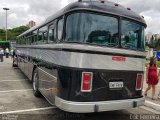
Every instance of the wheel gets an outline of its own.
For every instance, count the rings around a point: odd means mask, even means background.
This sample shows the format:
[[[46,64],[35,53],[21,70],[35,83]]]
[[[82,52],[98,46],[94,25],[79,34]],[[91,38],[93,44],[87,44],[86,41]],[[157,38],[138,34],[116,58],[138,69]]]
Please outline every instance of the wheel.
[[[12,67],[18,67],[16,64],[12,64]]]
[[[39,90],[39,84],[38,71],[36,68],[33,73],[32,82],[32,84],[34,96],[39,97],[41,97],[42,96]]]

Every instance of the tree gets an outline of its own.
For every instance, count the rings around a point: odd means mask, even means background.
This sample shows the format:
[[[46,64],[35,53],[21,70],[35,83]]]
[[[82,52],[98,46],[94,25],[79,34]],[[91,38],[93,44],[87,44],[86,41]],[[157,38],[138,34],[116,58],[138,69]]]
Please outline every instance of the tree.
[[[160,38],[156,40],[156,43],[155,50],[158,51],[160,50]]]
[[[6,36],[5,35],[5,30],[1,29],[0,30],[0,41],[6,40],[5,39]]]
[[[30,28],[26,27],[27,26],[19,26],[21,27],[17,27],[12,29],[8,29],[7,32],[8,40],[15,41],[17,36],[21,34]],[[6,37],[6,31],[2,29],[0,29],[0,41],[3,41],[1,40],[5,41]]]
[[[13,28],[12,30],[13,34],[14,32],[16,36],[17,34],[17,36],[24,32],[25,31],[29,29],[28,27],[24,26],[19,26],[21,27]]]
[[[154,36],[152,36],[150,41],[147,43],[146,42],[146,47],[147,45],[150,49],[151,48],[155,49],[157,40],[154,39]]]

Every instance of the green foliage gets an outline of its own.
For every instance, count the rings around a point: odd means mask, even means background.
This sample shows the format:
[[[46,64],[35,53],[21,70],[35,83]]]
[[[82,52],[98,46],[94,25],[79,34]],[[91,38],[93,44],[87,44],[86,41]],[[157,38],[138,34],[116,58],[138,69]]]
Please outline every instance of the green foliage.
[[[159,39],[157,40],[156,41],[156,45],[154,50],[159,51],[160,49],[160,39]]]
[[[17,36],[29,29],[28,27],[24,26],[19,26],[21,27],[17,27],[12,29],[8,29],[7,32],[8,40],[15,41]],[[6,31],[2,29],[0,29],[0,41],[5,41],[6,39]]]
[[[1,29],[0,30],[0,41],[6,40],[5,39],[5,30]]]
[[[160,68],[160,61],[157,61],[157,67]],[[149,64],[149,62],[146,62],[145,64],[146,68]]]
[[[10,42],[6,41],[0,41],[0,47],[4,49],[6,48],[10,48]]]
[[[156,51],[159,51],[160,49],[160,39],[155,39],[155,41],[153,35],[149,43],[146,43],[146,46],[150,47],[148,48],[152,48]]]
[[[154,40],[154,39],[153,35],[149,43],[146,43],[146,46],[150,47],[148,48],[153,48],[153,50],[156,46],[156,42],[158,41]]]

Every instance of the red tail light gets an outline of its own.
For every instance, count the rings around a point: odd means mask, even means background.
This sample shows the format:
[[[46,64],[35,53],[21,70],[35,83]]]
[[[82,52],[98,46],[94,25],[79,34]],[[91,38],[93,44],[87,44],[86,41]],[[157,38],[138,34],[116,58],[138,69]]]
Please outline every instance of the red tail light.
[[[84,92],[91,92],[92,88],[92,83],[93,73],[91,72],[82,72],[82,76],[81,87],[81,91]]]
[[[143,75],[144,74],[137,74],[136,85],[136,90],[141,90],[142,88]]]

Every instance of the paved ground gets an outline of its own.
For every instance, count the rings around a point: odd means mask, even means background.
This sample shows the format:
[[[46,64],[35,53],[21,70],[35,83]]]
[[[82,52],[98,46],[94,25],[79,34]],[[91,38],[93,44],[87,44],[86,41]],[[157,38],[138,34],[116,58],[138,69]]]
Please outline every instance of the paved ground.
[[[160,111],[160,98],[159,100],[158,95],[160,91],[160,80],[159,82],[156,86],[156,91],[154,99],[156,100],[152,100],[151,97],[152,90],[148,91],[147,95],[146,100],[145,106],[152,108],[155,110]],[[143,91],[143,95],[148,85],[146,83],[145,75],[146,76],[145,74],[144,78]]]
[[[135,120],[146,117],[151,117],[145,114],[154,115],[153,117],[156,117],[160,119],[160,116],[156,116],[153,114],[159,114],[159,112],[144,106],[134,109],[123,110],[117,111],[104,112],[100,113],[82,114],[75,114],[64,112],[60,110],[54,106],[52,106],[43,98],[36,98],[32,93],[32,86],[30,82],[27,79],[21,72],[19,69],[16,69],[12,68],[11,59],[4,59],[3,63],[0,62],[0,119],[5,120]]]
[[[160,92],[160,80],[159,82],[156,86],[156,90],[155,97],[154,96],[155,100],[152,100],[151,97],[152,90],[148,91],[148,93],[146,99],[147,100],[155,103],[160,105],[160,99],[158,99],[158,95]],[[143,89],[143,93],[145,91],[148,85],[146,84],[146,80],[144,75],[144,80]]]

